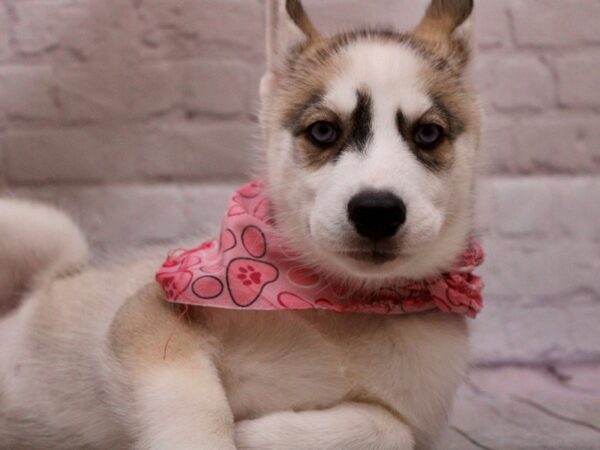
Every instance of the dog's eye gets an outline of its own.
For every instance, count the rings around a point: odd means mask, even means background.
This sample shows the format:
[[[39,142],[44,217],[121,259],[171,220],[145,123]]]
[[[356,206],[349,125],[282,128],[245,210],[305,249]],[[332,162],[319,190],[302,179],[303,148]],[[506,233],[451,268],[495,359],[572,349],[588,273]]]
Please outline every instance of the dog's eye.
[[[416,144],[420,147],[426,150],[431,150],[435,148],[440,144],[444,137],[444,131],[442,127],[436,124],[423,124],[416,127],[414,134],[414,139]]]
[[[330,146],[336,142],[338,138],[338,132],[337,127],[333,124],[329,122],[323,121],[319,121],[309,126],[306,133],[310,141],[316,146],[324,148]]]

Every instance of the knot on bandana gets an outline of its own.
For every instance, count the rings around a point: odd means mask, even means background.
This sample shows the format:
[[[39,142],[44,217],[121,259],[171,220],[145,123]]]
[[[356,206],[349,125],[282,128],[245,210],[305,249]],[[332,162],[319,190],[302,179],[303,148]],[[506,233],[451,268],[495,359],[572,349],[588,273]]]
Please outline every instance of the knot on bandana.
[[[483,282],[472,271],[484,261],[484,254],[480,245],[473,239],[468,243],[453,271],[429,280],[399,282],[372,290],[352,288],[349,284],[338,283],[300,264],[296,255],[286,246],[274,228],[264,184],[259,181],[239,187],[232,197],[222,225],[220,236],[191,249],[179,249],[171,251],[155,277],[164,290],[168,301],[181,304],[231,309],[276,310],[294,310],[317,309],[344,312],[372,314],[399,314],[416,313],[434,310],[465,315],[474,318],[483,306],[482,296]]]

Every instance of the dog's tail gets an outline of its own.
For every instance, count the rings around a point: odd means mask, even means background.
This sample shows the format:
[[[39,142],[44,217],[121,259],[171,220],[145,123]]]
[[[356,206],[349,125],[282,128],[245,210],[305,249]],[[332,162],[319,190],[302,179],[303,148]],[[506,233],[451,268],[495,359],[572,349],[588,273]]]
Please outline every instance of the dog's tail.
[[[70,218],[61,212],[51,207],[32,202],[7,198],[0,198],[0,315],[17,305],[23,293],[40,283],[78,271],[87,263],[89,253],[87,244],[80,230]]]

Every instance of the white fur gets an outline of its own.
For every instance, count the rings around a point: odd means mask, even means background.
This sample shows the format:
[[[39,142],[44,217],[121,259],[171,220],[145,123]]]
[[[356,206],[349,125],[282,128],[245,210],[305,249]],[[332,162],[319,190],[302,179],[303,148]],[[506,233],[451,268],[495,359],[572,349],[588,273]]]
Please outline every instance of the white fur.
[[[140,438],[137,444],[138,448],[151,449],[185,449],[202,448],[208,450],[235,450],[233,443],[233,418],[230,408],[220,408],[219,405],[227,405],[225,394],[220,388],[220,381],[215,368],[209,360],[204,360],[200,354],[196,361],[190,361],[190,366],[186,371],[181,367],[158,368],[143,374],[139,381],[141,388],[136,400],[138,407],[135,412],[139,415],[137,422],[142,427],[139,431]],[[198,442],[194,447],[189,447],[189,442]]]
[[[6,198],[0,200],[0,310],[14,301],[17,296],[23,295],[23,290],[43,282],[39,275],[50,277],[67,275],[76,271],[87,263],[88,256],[87,244],[75,225],[69,218],[52,208],[37,204]]]
[[[138,262],[95,268],[85,267],[87,251],[83,237],[70,219],[48,207],[12,200],[0,200],[0,302],[21,301],[21,306],[0,321],[0,449],[130,448],[163,450],[182,449],[350,450],[431,448],[445,426],[454,394],[467,366],[467,331],[464,318],[436,313],[400,317],[301,312],[257,312],[210,309],[195,310],[193,322],[177,319],[152,281],[166,249],[137,258]],[[362,43],[349,46],[344,54],[345,68],[329,87],[327,99],[338,108],[353,109],[356,87],[366,86],[373,95],[375,136],[365,154],[349,152],[336,163],[310,173],[293,165],[291,135],[282,129],[268,129],[268,172],[282,232],[302,239],[304,260],[349,278],[376,283],[391,277],[418,277],[438,271],[453,259],[470,228],[472,172],[476,136],[465,135],[456,145],[457,156],[452,173],[436,176],[421,166],[398,136],[393,114],[399,107],[408,115],[423,113],[430,105],[417,76],[422,61],[407,49],[389,44]],[[375,267],[347,260],[338,250],[347,249],[351,230],[344,210],[350,197],[364,187],[392,189],[408,204],[404,255],[395,262]],[[267,101],[277,82],[276,64],[270,62],[270,71],[262,85],[262,94]],[[273,20],[272,26],[298,35],[290,21]],[[279,52],[291,42],[280,33],[271,34],[286,43]]]
[[[398,278],[419,279],[429,277],[449,268],[462,248],[470,230],[474,159],[477,142],[476,134],[465,134],[454,144],[457,162],[450,173],[435,175],[420,163],[399,134],[396,122],[396,114],[399,109],[409,119],[417,119],[432,106],[419,75],[426,62],[407,46],[365,41],[350,45],[340,56],[344,70],[329,86],[325,100],[330,109],[349,114],[356,108],[356,90],[367,89],[373,100],[373,139],[363,152],[346,151],[335,165],[325,165],[318,170],[299,170],[293,155],[291,137],[286,129],[272,131],[269,148],[271,187],[285,187],[273,191],[283,232],[310,263],[327,268],[337,275],[358,281]],[[397,239],[402,241],[400,258],[383,265],[368,264],[343,255],[350,250],[361,250],[353,247],[356,235],[347,213],[348,202],[355,194],[366,189],[383,189],[392,191],[405,201],[408,211],[407,222]]]

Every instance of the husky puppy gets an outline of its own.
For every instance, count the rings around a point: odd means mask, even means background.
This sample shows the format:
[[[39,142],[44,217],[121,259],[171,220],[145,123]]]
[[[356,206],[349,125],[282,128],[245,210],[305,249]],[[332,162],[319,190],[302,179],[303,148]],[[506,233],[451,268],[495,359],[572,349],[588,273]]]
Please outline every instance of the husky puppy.
[[[71,220],[49,207],[8,199],[0,200],[0,302],[21,304],[0,322],[0,449],[243,449],[302,450],[431,449],[447,423],[453,396],[468,365],[468,334],[464,317],[436,312],[400,316],[343,314],[321,311],[237,311],[192,307],[180,321],[181,308],[166,302],[162,289],[152,280],[167,250],[148,255],[129,265],[88,267],[86,241]],[[389,30],[361,30],[323,38],[311,23],[299,0],[273,0],[268,2],[268,69],[261,86],[267,159],[265,174],[278,230],[311,266],[347,282],[375,287],[393,279],[421,279],[449,271],[472,231],[474,174],[480,130],[480,113],[466,73],[472,48],[469,21],[473,0],[433,0],[415,31],[403,34]],[[396,219],[355,217],[347,212],[350,203],[387,204]]]

